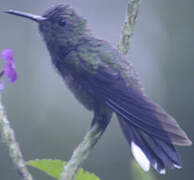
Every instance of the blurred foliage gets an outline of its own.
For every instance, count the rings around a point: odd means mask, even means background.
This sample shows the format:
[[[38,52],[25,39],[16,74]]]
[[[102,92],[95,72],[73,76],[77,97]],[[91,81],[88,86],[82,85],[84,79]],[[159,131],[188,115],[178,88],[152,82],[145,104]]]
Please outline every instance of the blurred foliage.
[[[132,160],[131,161],[130,167],[132,170],[132,180],[156,180],[152,172],[151,171],[147,172],[143,171],[141,168],[134,159]]]
[[[35,168],[40,170],[56,179],[60,179],[60,176],[62,172],[64,167],[66,164],[66,162],[60,160],[44,159],[38,159],[34,160],[31,160],[26,162],[27,164],[28,165]],[[82,169],[80,169],[77,174],[75,178],[75,180],[100,180],[95,174],[87,172]]]

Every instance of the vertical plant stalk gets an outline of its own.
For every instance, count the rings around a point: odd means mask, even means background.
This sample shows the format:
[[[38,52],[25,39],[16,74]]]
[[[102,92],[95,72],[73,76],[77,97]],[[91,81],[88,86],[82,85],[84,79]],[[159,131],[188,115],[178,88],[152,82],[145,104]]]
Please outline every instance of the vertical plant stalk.
[[[0,126],[1,138],[3,142],[7,145],[11,159],[17,170],[19,175],[20,176],[22,180],[33,180],[33,179],[31,175],[27,169],[26,165],[21,152],[19,145],[16,140],[15,135],[13,130],[10,126],[10,124],[6,116],[1,100],[1,95],[0,98]]]
[[[95,124],[86,134],[83,140],[76,149],[75,149],[71,158],[68,162],[66,166],[64,168],[63,172],[62,172],[60,180],[72,180],[74,179],[77,172],[80,166],[88,156],[90,152],[101,136],[103,132],[104,131],[99,128],[98,124]]]
[[[127,54],[131,43],[132,37],[134,33],[135,26],[140,5],[141,1],[142,0],[130,0],[128,3],[127,15],[122,32],[119,45],[118,46],[119,51],[124,55],[126,55]]]
[[[80,166],[88,156],[93,147],[97,142],[103,132],[99,129],[98,125],[94,125],[87,133],[84,138],[83,140],[76,149],[75,149],[71,158],[67,164],[64,168],[63,172],[62,172],[60,180],[74,180],[76,174]],[[122,29],[122,34],[120,42],[118,46],[118,48],[123,55],[127,54],[131,41],[131,37],[133,36],[135,24],[136,24],[136,20],[140,4],[140,0],[130,0],[128,4],[127,18],[126,19],[123,30]]]

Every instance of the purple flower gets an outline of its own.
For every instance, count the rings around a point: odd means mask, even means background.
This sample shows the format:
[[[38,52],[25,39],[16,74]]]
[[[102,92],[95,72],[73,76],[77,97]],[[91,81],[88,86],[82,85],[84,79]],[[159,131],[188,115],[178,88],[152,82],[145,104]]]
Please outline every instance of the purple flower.
[[[2,51],[1,56],[2,59],[8,62],[14,62],[13,53],[14,52],[10,49],[4,49],[6,50]]]
[[[8,79],[10,83],[14,83],[17,79],[17,72],[15,70],[15,66],[13,62],[7,62],[4,66],[3,71],[4,69],[4,74]]]
[[[12,83],[14,83],[17,79],[17,73],[15,69],[15,67],[13,55],[13,51],[10,49],[4,49],[6,50],[2,51],[1,55],[1,59],[5,61],[6,61],[5,66],[4,64],[3,70],[0,74],[0,77],[4,76],[3,75],[7,77],[9,82]],[[2,82],[0,82],[0,90],[4,89],[4,83]]]

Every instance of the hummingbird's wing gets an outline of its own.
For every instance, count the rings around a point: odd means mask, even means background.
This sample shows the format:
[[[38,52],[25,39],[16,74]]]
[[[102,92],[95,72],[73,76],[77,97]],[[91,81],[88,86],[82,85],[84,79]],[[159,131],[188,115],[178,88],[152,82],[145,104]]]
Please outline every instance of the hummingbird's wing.
[[[110,46],[109,44],[103,41],[100,41],[98,47],[95,43],[95,49],[93,48],[89,49],[87,53],[87,48],[82,46],[82,49],[79,49],[78,54],[83,68],[85,73],[88,73],[84,83],[87,84],[87,89],[89,88],[90,93],[93,93],[95,97],[112,109],[113,111],[127,123],[137,128],[147,134],[158,138],[162,140],[171,144],[182,145],[191,145],[191,142],[185,133],[174,119],[174,118],[164,111],[164,109],[157,104],[152,101],[148,96],[146,96],[139,83],[137,79],[134,71],[132,67],[118,51]],[[84,50],[84,56],[82,50]],[[89,61],[92,59],[93,62]],[[92,57],[89,55],[92,54]],[[84,59],[87,57],[87,60]],[[90,46],[92,47],[92,43]]]
[[[165,168],[181,168],[181,163],[180,158],[173,144],[180,145],[191,145],[191,142],[185,133],[174,119],[160,106],[152,101],[145,93],[136,77],[135,71],[132,67],[118,51],[105,42],[99,40],[99,44],[93,44],[82,46],[77,51],[82,71],[82,78],[84,89],[100,102],[106,105],[116,113],[123,133],[131,147],[132,154],[141,167],[146,171],[150,169],[150,164],[161,174],[165,174]]]

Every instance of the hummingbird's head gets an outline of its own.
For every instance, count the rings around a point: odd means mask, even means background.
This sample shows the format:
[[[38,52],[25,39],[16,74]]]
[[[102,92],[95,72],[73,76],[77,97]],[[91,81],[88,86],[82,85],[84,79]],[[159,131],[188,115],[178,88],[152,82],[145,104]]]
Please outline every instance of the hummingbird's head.
[[[73,45],[79,42],[80,38],[82,38],[87,31],[86,30],[86,20],[81,17],[68,5],[63,5],[61,4],[49,9],[41,16],[34,15],[17,11],[10,10],[5,12],[7,13],[27,18],[32,20],[38,23],[39,25],[39,29],[43,37],[47,44],[51,44],[60,45]]]
[[[79,39],[85,34],[86,30],[86,21],[81,17],[68,5],[58,5],[48,10],[44,13],[42,17],[44,17],[46,20],[39,23],[39,29],[46,41],[55,41],[60,44],[65,43],[76,44]]]

